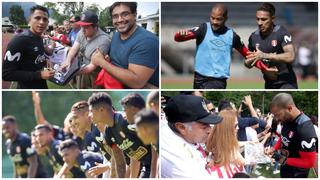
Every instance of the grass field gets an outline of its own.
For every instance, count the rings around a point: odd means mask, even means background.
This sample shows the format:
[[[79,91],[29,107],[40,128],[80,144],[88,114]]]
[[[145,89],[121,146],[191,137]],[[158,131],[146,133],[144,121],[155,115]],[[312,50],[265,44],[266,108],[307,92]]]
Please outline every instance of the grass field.
[[[2,161],[3,166],[2,169],[2,177],[5,178],[12,178],[13,173],[13,169],[12,162],[7,155],[4,155]],[[261,165],[260,164],[261,168],[257,170],[262,174],[260,176],[268,178],[280,178],[280,174],[273,174],[272,169],[273,168],[268,168],[270,169],[266,170],[266,165]],[[310,169],[308,178],[316,178],[316,177],[315,173],[311,170]],[[256,177],[260,177],[254,174],[251,176]]]
[[[227,89],[264,89],[264,82],[262,79],[261,81],[253,80],[248,81],[242,80],[228,80],[227,85]],[[162,81],[161,88],[164,89],[192,89],[193,87],[193,78],[191,77],[188,79],[184,78],[179,80],[180,79],[177,79],[171,80],[163,78]],[[298,81],[298,85],[299,89],[316,89],[318,88],[316,80],[309,80],[307,81]]]
[[[267,170],[266,169],[266,165],[260,165],[261,168],[256,170],[262,174],[259,176],[254,174],[254,175],[251,176],[255,177],[259,177],[274,178],[280,178],[280,173],[276,174],[273,174],[273,167],[272,167]],[[315,178],[317,177],[313,170],[311,168],[309,172],[308,178]],[[279,166],[278,169],[280,168]]]

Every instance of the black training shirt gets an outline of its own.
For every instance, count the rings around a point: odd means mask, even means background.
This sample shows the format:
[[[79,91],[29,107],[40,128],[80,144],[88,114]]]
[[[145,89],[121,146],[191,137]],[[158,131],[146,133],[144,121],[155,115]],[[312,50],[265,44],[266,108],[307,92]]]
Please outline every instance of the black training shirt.
[[[279,25],[275,25],[271,34],[264,36],[260,33],[259,29],[252,33],[249,38],[249,43],[248,47],[250,51],[256,51],[257,46],[262,52],[267,53],[273,53],[280,54],[284,53],[283,47],[289,44],[292,44],[292,37],[290,33],[284,27]],[[288,83],[296,85],[297,81],[296,76],[293,70],[291,63],[276,62],[272,62],[266,59],[262,60],[270,67],[276,66],[279,71],[278,74],[278,79],[276,80],[272,80],[267,77],[264,75],[265,82],[274,86],[286,83]]]
[[[46,59],[44,46],[43,41],[41,37],[34,34],[29,30],[15,36],[8,45],[5,55],[3,63],[3,73],[2,78],[6,81],[18,81],[18,89],[48,89],[46,81],[41,78],[41,71],[46,65]]]

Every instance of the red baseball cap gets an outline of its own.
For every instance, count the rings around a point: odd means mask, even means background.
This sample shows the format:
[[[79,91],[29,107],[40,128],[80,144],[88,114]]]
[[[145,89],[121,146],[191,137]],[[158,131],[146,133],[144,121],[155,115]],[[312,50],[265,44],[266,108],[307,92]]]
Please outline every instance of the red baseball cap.
[[[75,23],[81,26],[86,26],[94,24],[97,24],[98,22],[98,17],[94,12],[90,11],[88,11],[84,12],[81,16],[81,17],[80,21],[79,21]]]

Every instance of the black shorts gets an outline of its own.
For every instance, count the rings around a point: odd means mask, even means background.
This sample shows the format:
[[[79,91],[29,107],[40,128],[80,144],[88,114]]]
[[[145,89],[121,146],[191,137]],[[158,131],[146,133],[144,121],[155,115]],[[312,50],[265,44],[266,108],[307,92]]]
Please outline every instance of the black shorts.
[[[195,71],[194,79],[194,83],[193,85],[194,89],[226,89],[227,83],[227,79],[225,78],[220,79],[218,78],[204,76],[196,72]]]
[[[280,177],[283,178],[307,178],[309,173],[309,169],[301,168],[294,167],[286,164],[280,167]]]
[[[298,89],[298,85],[295,83],[283,82],[285,83],[270,83],[266,82],[265,85],[265,89]]]

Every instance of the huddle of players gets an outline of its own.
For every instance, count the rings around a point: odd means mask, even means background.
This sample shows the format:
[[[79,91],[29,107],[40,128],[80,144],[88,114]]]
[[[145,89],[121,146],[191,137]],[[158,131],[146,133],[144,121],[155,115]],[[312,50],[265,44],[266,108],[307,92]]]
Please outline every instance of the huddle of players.
[[[63,128],[53,125],[46,121],[42,113],[40,103],[40,97],[38,93],[33,92],[33,98],[35,114],[38,124],[31,133],[31,138],[25,133],[19,132],[15,117],[10,115],[4,117],[2,122],[4,135],[7,140],[6,145],[7,152],[14,164],[14,177],[18,178],[37,177],[35,178],[56,177],[60,178],[64,177],[73,178],[96,177],[132,178],[143,177],[158,177],[158,132],[159,92],[155,91],[149,93],[147,100],[147,104],[140,94],[134,93],[129,94],[120,101],[124,109],[124,113],[116,111],[113,107],[111,98],[106,92],[93,93],[88,101],[79,101],[72,106],[70,112],[65,119]]]

